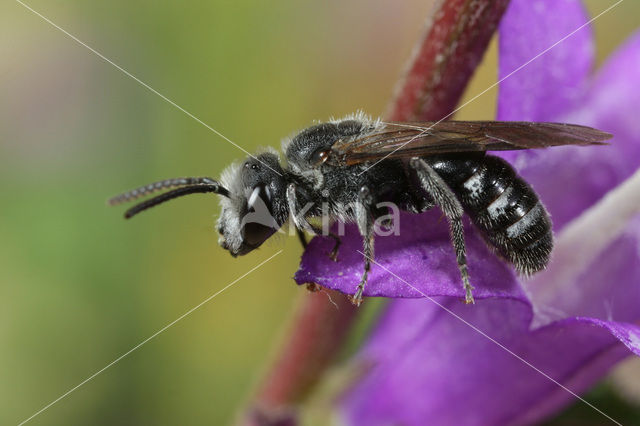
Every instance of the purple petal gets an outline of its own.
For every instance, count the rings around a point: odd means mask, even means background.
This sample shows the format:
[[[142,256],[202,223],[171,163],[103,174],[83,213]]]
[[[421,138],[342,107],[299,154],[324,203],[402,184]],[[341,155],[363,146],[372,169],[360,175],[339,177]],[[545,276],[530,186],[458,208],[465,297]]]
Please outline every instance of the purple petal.
[[[532,314],[530,306],[505,299],[485,300],[472,307],[462,306],[449,298],[437,298],[439,303],[529,363],[523,362],[431,301],[395,300],[379,321],[367,344],[357,358],[367,372],[343,399],[341,408],[349,424],[516,424],[535,424],[576,400],[570,393],[542,375],[541,371],[579,395],[605,374],[608,369],[631,351],[640,356],[640,326],[633,324],[640,320],[640,261],[640,216],[636,216],[619,236],[602,249],[602,254],[571,282],[554,282],[559,288],[548,288],[553,284],[544,273],[529,285],[536,308],[544,307],[559,319],[540,328],[530,329]],[[537,286],[552,290],[551,296],[541,300]],[[574,268],[575,264],[564,262],[567,268]],[[562,317],[568,314],[581,316]]]
[[[378,236],[375,241],[375,260],[383,267],[373,264],[368,280],[364,296],[404,297],[413,298],[428,296],[451,296],[464,299],[462,282],[449,236],[446,220],[439,220],[441,212],[434,210],[421,215],[403,214],[399,217],[399,236]],[[362,238],[353,226],[348,226],[340,248],[337,263],[330,260],[328,255],[334,244],[330,238],[314,238],[303,255],[300,267],[294,278],[299,284],[314,283],[349,294],[354,294],[363,272]],[[473,230],[472,226],[467,223],[465,236],[468,249],[468,263],[472,283],[475,287],[474,296],[478,299],[493,297],[516,299],[528,304],[527,298],[510,268],[487,249],[486,244]],[[396,277],[388,273],[385,268],[413,285],[415,290]]]
[[[342,399],[341,408],[347,424],[365,424],[372,425],[401,424],[412,425],[435,424],[485,425],[490,424],[527,424],[538,422],[574,400],[573,396],[490,340],[428,300],[397,300],[390,305],[369,343],[356,359],[368,370],[362,378]],[[471,308],[446,298],[441,298],[441,303],[538,369],[578,394],[599,378],[616,362],[629,353],[625,346],[640,355],[640,327],[630,324],[605,322],[587,318],[573,318],[554,323],[534,331],[528,332],[530,312],[526,305],[506,300],[486,300]]]
[[[640,120],[636,117],[640,107],[640,92],[637,88],[640,78],[640,32],[636,32],[607,62],[595,78],[578,107],[562,116],[554,116],[553,120],[592,126],[614,134],[610,147],[562,147],[526,152],[510,153],[507,157],[513,161],[522,176],[530,182],[541,197],[553,217],[556,230],[597,201],[607,192],[632,174],[640,165]]]
[[[640,320],[640,215],[636,215],[621,235],[605,247],[601,248],[598,256],[595,260],[581,259],[578,250],[573,253],[559,253],[548,270],[537,275],[527,285],[536,310],[536,324],[544,324],[557,319],[572,316],[591,317],[609,321],[635,322]],[[562,270],[558,271],[554,262],[562,262]],[[566,275],[567,270],[572,278],[568,283]]]
[[[637,89],[640,78],[640,31],[636,31],[628,40],[617,49],[598,72],[592,82],[584,100],[571,111],[568,117],[575,119],[577,123],[586,123],[613,133],[615,137],[624,141],[635,140],[637,148],[638,132],[638,107],[640,107],[640,93]],[[616,144],[615,138],[612,144]]]
[[[499,31],[499,78],[505,80],[500,83],[497,118],[501,120],[544,121],[553,121],[574,106],[581,97],[593,63],[593,36],[586,12],[580,0],[512,0],[501,23]]]

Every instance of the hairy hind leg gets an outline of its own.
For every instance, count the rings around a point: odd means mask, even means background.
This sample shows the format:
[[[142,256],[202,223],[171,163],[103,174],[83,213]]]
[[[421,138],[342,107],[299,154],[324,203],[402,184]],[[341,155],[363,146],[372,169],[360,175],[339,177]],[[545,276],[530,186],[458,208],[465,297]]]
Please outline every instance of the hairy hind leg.
[[[455,251],[459,270],[461,275],[465,291],[465,303],[474,303],[472,291],[474,289],[470,283],[466,258],[466,252],[462,222],[463,208],[456,196],[450,188],[438,174],[423,160],[419,158],[412,158],[410,162],[410,167],[415,170],[423,189],[433,198],[435,205],[439,206],[450,223],[450,235],[453,247]]]
[[[355,293],[350,299],[354,305],[359,306],[362,302],[362,297],[365,286],[367,282],[369,273],[374,255],[374,226],[373,215],[370,207],[372,203],[369,189],[365,185],[360,189],[358,202],[355,207],[356,221],[359,231],[363,238],[364,271]]]

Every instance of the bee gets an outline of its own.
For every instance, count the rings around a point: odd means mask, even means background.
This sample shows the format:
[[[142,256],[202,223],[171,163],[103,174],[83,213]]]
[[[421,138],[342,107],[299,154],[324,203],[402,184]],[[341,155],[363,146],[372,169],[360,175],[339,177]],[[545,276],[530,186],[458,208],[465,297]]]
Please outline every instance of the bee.
[[[192,177],[163,180],[127,192],[110,199],[112,205],[134,200],[162,190],[166,191],[131,207],[125,214],[127,218],[172,199],[195,193],[211,193],[220,195],[221,212],[217,225],[219,244],[233,256],[244,255],[256,249],[291,219],[301,241],[306,246],[305,231],[322,234],[311,219],[328,216],[334,220],[355,223],[363,239],[363,272],[359,283],[354,283],[353,304],[360,305],[374,254],[374,222],[390,212],[381,203],[392,203],[401,210],[417,214],[438,206],[449,222],[450,236],[468,303],[474,302],[467,264],[462,217],[465,212],[491,249],[523,275],[533,274],[547,267],[553,245],[552,225],[548,212],[531,186],[517,174],[508,162],[486,152],[543,148],[565,145],[601,145],[613,135],[586,126],[542,122],[457,121],[425,122],[387,122],[358,113],[341,119],[320,123],[303,130],[282,144],[287,164],[281,164],[277,151],[270,150],[248,157],[243,163],[234,163],[223,172],[219,181],[208,177]],[[340,243],[339,236],[328,233],[336,241],[331,256],[335,261]]]

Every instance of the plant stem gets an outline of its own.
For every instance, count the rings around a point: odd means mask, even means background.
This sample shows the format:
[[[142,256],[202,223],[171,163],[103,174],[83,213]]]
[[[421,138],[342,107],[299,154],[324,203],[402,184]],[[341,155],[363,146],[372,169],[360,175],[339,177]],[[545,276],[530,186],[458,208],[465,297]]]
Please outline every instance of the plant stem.
[[[403,121],[413,121],[440,120],[453,111],[476,67],[481,60],[489,42],[508,4],[508,0],[441,0],[436,5],[433,16],[429,19],[424,36],[415,50],[404,77],[400,81],[387,115],[388,120]],[[241,424],[250,425],[295,425],[297,421],[296,410],[319,381],[341,348],[357,314],[357,310],[343,294],[330,290],[302,295],[289,325],[287,334],[266,374],[262,379],[248,410],[242,415]],[[337,307],[327,300],[327,294],[336,303]]]
[[[447,117],[455,108],[467,84],[481,60],[491,39],[508,4],[509,0],[440,0],[433,15],[428,19],[425,35],[420,43],[415,49],[404,76],[399,82],[393,99],[388,109],[387,116],[389,120],[400,121],[436,121]]]
[[[343,343],[358,310],[343,294],[332,290],[323,290],[310,293],[301,294],[298,304],[284,335],[284,339],[272,363],[257,389],[249,418],[244,418],[245,424],[258,425],[284,425],[295,424],[295,409],[313,389]]]

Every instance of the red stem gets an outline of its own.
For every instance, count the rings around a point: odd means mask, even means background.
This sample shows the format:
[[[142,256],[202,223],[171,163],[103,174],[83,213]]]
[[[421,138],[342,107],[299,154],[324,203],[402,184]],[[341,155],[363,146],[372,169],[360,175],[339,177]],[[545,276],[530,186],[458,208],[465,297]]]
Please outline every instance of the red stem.
[[[401,80],[387,115],[388,119],[397,121],[428,120],[440,120],[453,111],[476,67],[481,60],[489,42],[508,4],[508,0],[440,0],[431,19],[427,23],[425,35],[415,51],[407,71]],[[343,294],[328,290],[329,295],[338,306],[328,302],[326,293],[318,292],[302,297],[290,323],[285,339],[254,397],[248,412],[244,413],[241,422],[246,425],[293,425],[297,423],[295,410],[318,382],[335,357],[356,317],[357,310]]]
[[[336,351],[340,348],[357,312],[357,308],[341,293],[331,290],[323,290],[302,295],[285,335],[285,339],[268,371],[257,390],[252,409],[245,421],[246,425],[295,425],[295,407],[302,403],[333,359]]]
[[[410,65],[397,87],[396,93],[387,113],[387,119],[397,121],[428,120],[434,121],[443,119],[453,111],[474,71],[481,60],[487,47],[508,4],[509,0],[440,0],[427,24],[425,36],[414,52]]]

